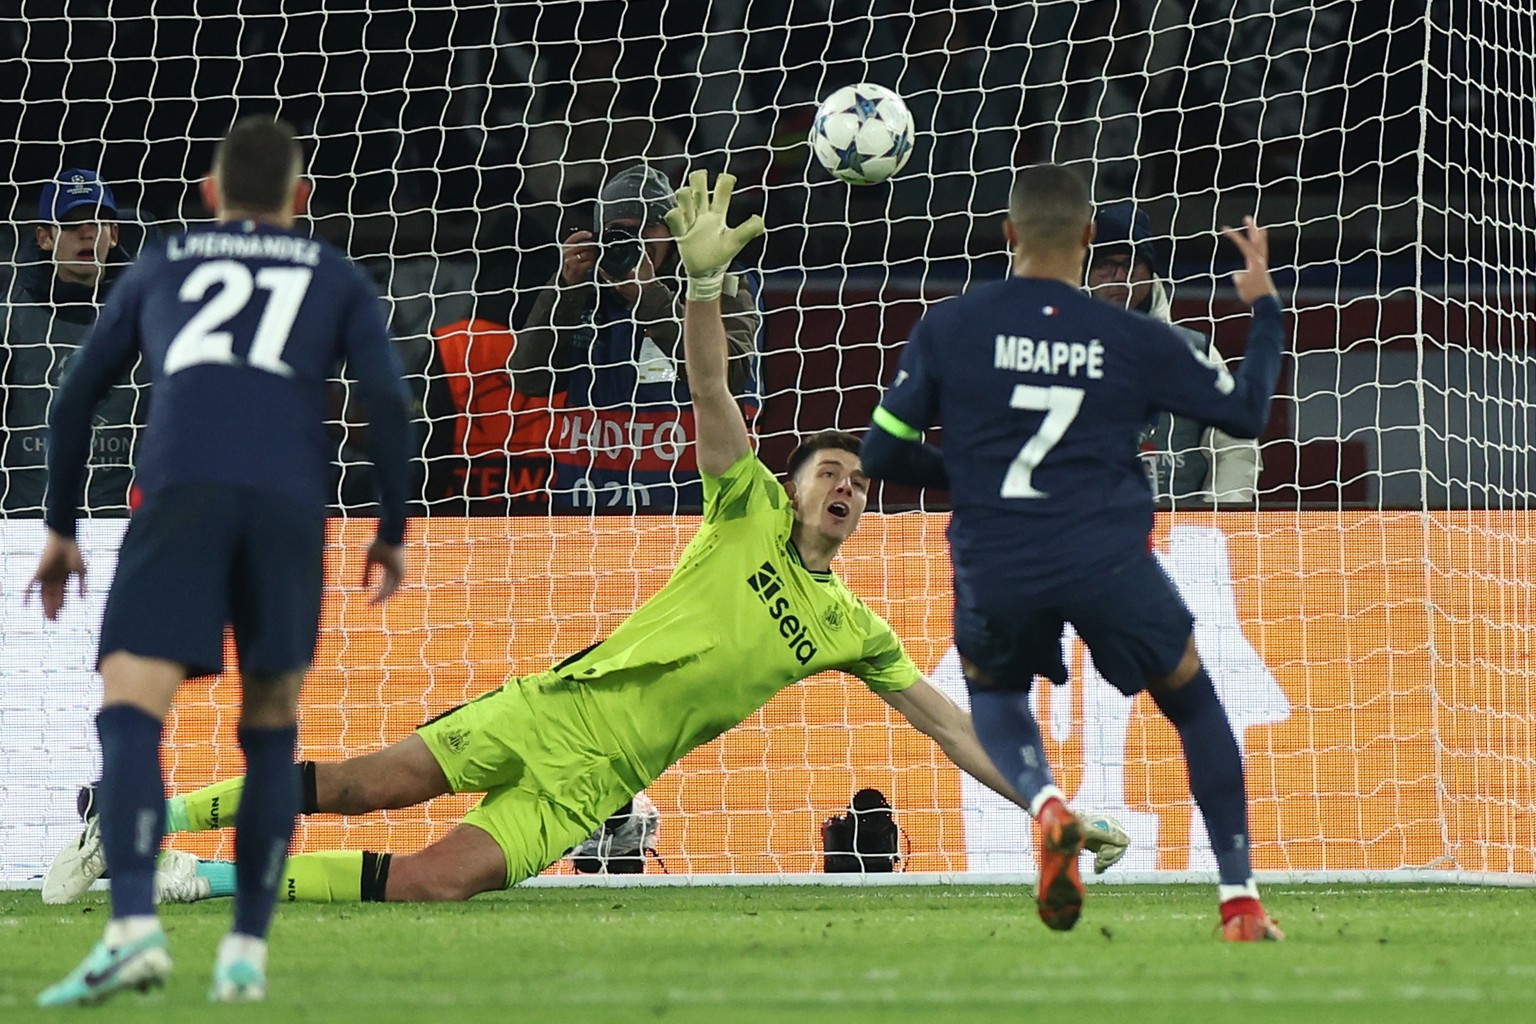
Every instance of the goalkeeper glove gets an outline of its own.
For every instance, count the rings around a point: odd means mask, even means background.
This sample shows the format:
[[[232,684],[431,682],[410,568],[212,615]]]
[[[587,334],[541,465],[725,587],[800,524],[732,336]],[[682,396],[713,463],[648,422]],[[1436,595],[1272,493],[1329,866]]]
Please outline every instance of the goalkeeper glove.
[[[1084,828],[1084,848],[1095,854],[1094,873],[1101,874],[1120,860],[1127,852],[1131,839],[1117,820],[1105,813],[1079,815]]]
[[[718,176],[712,194],[708,188],[707,171],[697,171],[691,174],[688,183],[676,193],[677,206],[665,215],[688,276],[687,297],[690,301],[713,301],[721,296],[726,271],[731,262],[746,244],[764,232],[763,218],[755,214],[735,228],[728,228],[725,222],[736,178],[725,172]]]

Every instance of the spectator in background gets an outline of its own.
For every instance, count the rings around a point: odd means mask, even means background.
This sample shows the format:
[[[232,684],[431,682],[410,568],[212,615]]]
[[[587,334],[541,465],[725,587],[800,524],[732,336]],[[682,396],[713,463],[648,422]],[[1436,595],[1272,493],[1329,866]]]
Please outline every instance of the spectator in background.
[[[515,390],[510,367],[517,340],[508,325],[476,315],[444,325],[433,332],[434,350],[428,373],[427,416],[433,424],[428,442],[426,496],[429,514],[472,515],[503,515],[547,511],[553,467],[549,444],[553,426],[548,397],[529,396]]]
[[[1257,440],[1237,439],[1219,429],[1163,412],[1142,434],[1142,453],[1158,500],[1251,504],[1255,499],[1261,462]],[[1095,216],[1095,237],[1088,259],[1086,282],[1091,294],[1105,302],[1144,313],[1171,325],[1171,285],[1164,283],[1168,273],[1152,242],[1148,216],[1129,201],[1101,206]],[[1210,337],[1187,327],[1172,325],[1194,351],[1208,361],[1223,362]]]
[[[0,395],[3,404],[3,432],[0,436],[0,508],[6,516],[42,517],[47,473],[47,415],[55,391],[129,256],[120,248],[119,212],[112,190],[92,169],[67,169],[43,187],[33,241],[25,244],[0,311]],[[137,367],[128,378],[115,385],[96,411],[85,493],[85,512],[92,516],[124,516],[129,512],[134,443],[147,415],[147,379]]]
[[[637,164],[612,176],[601,189],[593,230],[574,230],[565,237],[560,272],[538,295],[527,323],[520,329],[510,358],[517,390],[527,397],[555,405],[550,446],[554,453],[553,508],[677,509],[701,507],[703,495],[693,449],[695,429],[680,345],[684,303],[675,248],[663,217],[674,203],[671,183],[655,168]],[[751,418],[756,413],[756,340],[761,320],[751,290],[739,274],[728,274],[722,301],[730,351],[730,385]]]

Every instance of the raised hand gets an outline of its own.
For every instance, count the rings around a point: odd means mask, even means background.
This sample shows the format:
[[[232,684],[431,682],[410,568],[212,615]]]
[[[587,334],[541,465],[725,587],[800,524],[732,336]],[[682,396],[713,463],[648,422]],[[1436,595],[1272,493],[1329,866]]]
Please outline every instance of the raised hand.
[[[764,232],[765,228],[762,218],[755,214],[733,229],[726,224],[731,196],[736,180],[730,173],[718,175],[713,192],[709,191],[707,171],[696,171],[676,194],[677,206],[665,215],[675,239],[679,255],[689,277],[688,298],[695,301],[710,301],[719,297],[724,275],[731,262],[746,244]]]
[[[1232,279],[1240,298],[1250,306],[1265,295],[1279,297],[1269,271],[1267,230],[1258,227],[1252,216],[1245,216],[1243,231],[1224,226],[1220,232],[1239,249],[1245,260],[1244,268],[1233,273]]]

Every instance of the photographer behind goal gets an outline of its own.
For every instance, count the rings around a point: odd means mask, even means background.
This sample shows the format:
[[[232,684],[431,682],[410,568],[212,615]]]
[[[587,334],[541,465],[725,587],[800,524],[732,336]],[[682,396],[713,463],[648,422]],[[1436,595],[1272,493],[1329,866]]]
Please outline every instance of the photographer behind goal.
[[[682,271],[665,215],[674,205],[674,187],[653,167],[634,165],[611,176],[600,189],[592,230],[576,226],[565,230],[559,272],[539,294],[521,330],[510,361],[516,389],[527,396],[549,399],[555,413],[549,445],[554,454],[550,504],[556,508],[698,509],[704,498],[694,455],[695,429],[681,346],[684,301]],[[750,421],[757,409],[757,337],[761,320],[752,292],[740,273],[727,273],[721,303],[727,336],[730,386]]]

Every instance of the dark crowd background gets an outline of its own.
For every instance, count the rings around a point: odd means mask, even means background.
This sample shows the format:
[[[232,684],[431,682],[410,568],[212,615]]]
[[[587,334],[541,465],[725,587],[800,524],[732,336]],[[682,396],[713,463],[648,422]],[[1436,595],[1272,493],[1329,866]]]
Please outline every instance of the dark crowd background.
[[[239,5],[189,0],[24,0],[0,7],[0,189],[22,259],[40,185],[64,167],[95,167],[113,185],[125,214],[125,246],[208,217],[195,192],[219,138],[236,116],[268,111],[296,124],[308,149],[314,229],[363,261],[380,281],[418,386],[430,459],[433,425],[427,388],[434,328],[470,316],[517,326],[557,264],[559,237],[590,222],[596,188],[614,168],[643,159],[678,182],[686,168],[728,168],[742,179],[738,207],[763,211],[770,230],[754,261],[763,269],[764,430],[788,436],[826,415],[858,427],[901,336],[856,339],[877,352],[855,368],[840,360],[829,371],[859,379],[817,379],[817,352],[840,340],[805,336],[804,307],[879,307],[882,330],[885,294],[920,304],[1005,271],[997,227],[1014,170],[1045,158],[1081,165],[1102,202],[1133,198],[1149,213],[1156,241],[1183,300],[1209,302],[1230,262],[1213,232],[1250,211],[1274,226],[1275,264],[1292,295],[1391,296],[1403,289],[1521,288],[1534,204],[1517,168],[1532,166],[1532,96],[1521,94],[1521,55],[1478,39],[1531,38],[1529,14],[1444,0],[1425,5],[1319,0],[1044,0],[1028,3],[909,0],[715,0],[704,2],[370,0],[356,4],[247,0]],[[819,96],[861,79],[891,85],[909,101],[920,133],[913,163],[889,185],[845,189],[813,164],[804,141]],[[1268,485],[1285,499],[1372,499],[1374,490],[1341,490],[1355,464],[1335,461],[1331,490],[1298,490],[1296,460]],[[1369,333],[1324,341],[1326,347],[1370,344]],[[818,406],[804,397],[821,388],[838,399]],[[838,397],[844,384],[866,392],[851,404]],[[1296,431],[1282,415],[1270,440]]]

